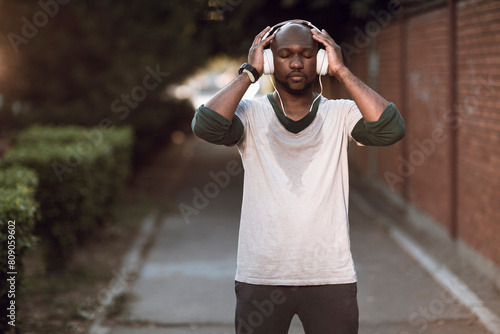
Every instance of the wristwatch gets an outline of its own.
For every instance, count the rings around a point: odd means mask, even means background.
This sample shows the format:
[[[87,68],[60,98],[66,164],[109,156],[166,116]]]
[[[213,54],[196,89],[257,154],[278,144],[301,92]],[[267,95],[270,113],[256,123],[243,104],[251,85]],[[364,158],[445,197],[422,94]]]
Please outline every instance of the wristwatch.
[[[246,73],[249,77],[251,82],[254,83],[258,80],[260,76],[257,70],[251,65],[247,63],[243,63],[239,69],[238,74],[241,75],[242,73]]]

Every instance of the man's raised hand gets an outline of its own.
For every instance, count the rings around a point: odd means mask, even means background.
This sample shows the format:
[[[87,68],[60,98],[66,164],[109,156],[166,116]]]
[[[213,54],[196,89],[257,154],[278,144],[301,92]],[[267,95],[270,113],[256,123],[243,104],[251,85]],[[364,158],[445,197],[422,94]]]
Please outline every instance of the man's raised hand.
[[[325,30],[320,31],[316,29],[312,29],[311,31],[313,39],[320,43],[324,45],[327,52],[329,65],[328,74],[334,77],[341,69],[345,68],[344,61],[343,63],[341,48]]]
[[[255,37],[251,47],[250,46],[248,57],[248,63],[254,67],[258,71],[261,76],[264,70],[264,61],[263,50],[270,42],[275,36],[274,34],[262,40],[263,37],[271,28],[268,26]]]

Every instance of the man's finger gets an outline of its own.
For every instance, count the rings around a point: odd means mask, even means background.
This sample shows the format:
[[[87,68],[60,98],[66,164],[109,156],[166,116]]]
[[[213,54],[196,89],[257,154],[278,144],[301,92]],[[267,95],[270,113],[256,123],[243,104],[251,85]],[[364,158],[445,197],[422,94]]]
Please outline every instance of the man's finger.
[[[326,32],[324,33],[320,33],[322,32],[315,31],[313,34],[313,39],[314,39],[320,43],[322,43],[325,47],[328,46],[332,46],[336,45],[336,43]]]
[[[312,31],[311,29],[311,32],[313,36],[313,37],[323,40],[327,39],[326,38],[322,33],[321,31],[313,29]]]
[[[254,40],[253,44],[255,45],[259,43],[260,41],[261,43],[262,38],[265,34],[266,33],[271,29],[268,25],[267,27],[258,34],[254,39]]]
[[[325,44],[327,41],[327,39],[323,36],[317,34],[313,34],[313,38],[317,41],[323,44]]]
[[[275,36],[274,34],[268,37],[264,40],[262,42],[265,47]]]

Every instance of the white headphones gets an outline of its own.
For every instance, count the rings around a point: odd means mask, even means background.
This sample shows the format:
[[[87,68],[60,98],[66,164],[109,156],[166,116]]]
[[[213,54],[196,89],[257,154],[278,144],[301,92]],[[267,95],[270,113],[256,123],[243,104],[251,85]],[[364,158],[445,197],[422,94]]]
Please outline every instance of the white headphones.
[[[301,24],[311,29],[315,29],[320,30],[311,23],[307,21],[298,19],[294,19],[292,20],[288,20],[277,24],[271,28],[269,32],[264,35],[263,40],[272,35],[277,33],[281,28],[287,25],[295,23]],[[329,67],[327,53],[325,49],[319,49],[317,53],[316,71],[318,75],[327,75]],[[263,55],[264,57],[264,74],[274,74],[274,62],[273,53],[269,46],[269,48],[264,49]]]

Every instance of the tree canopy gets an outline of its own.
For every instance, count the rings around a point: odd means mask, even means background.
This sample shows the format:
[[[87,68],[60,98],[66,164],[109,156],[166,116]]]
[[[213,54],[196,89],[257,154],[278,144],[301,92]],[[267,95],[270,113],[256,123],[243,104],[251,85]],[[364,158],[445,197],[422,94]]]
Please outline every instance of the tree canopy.
[[[94,124],[112,112],[112,103],[144,84],[145,77],[152,71],[161,71],[161,77],[154,89],[146,90],[147,99],[156,98],[163,93],[166,86],[183,80],[203,65],[213,56],[220,54],[235,56],[245,56],[255,35],[265,27],[290,18],[301,18],[309,20],[319,27],[327,29],[334,38],[342,38],[354,24],[367,17],[370,10],[381,8],[386,3],[378,0],[312,0],[286,0],[276,1],[254,0],[152,0],[148,1],[132,0],[125,1],[113,0],[2,0],[0,4],[1,21],[0,32],[0,107],[4,121],[14,112],[36,120],[58,123]]]

